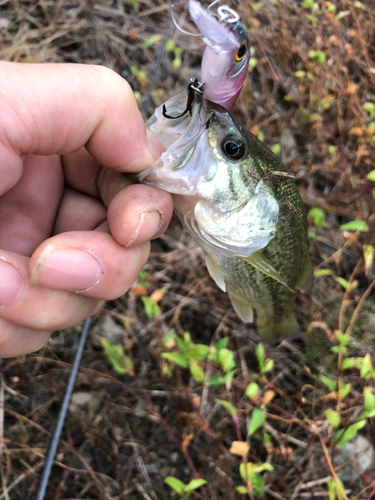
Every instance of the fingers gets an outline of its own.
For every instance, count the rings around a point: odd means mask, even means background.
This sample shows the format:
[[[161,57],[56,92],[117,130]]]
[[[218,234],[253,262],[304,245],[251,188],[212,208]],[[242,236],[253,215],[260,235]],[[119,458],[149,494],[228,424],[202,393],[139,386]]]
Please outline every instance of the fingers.
[[[0,248],[5,250],[19,253],[29,257],[38,245],[51,234],[52,229],[63,190],[64,181],[60,158],[56,155],[50,156],[27,155],[24,159],[24,172],[20,181],[11,189],[0,198]]]
[[[26,354],[38,350],[44,346],[48,340],[50,333],[46,332],[32,330],[15,324],[3,319],[0,316],[0,358],[7,358]]]
[[[43,155],[64,154],[76,151],[85,145],[94,158],[102,165],[115,170],[134,172],[140,171],[156,161],[148,145],[145,127],[132,92],[127,82],[114,72],[104,67],[72,64],[47,64],[34,65],[6,62],[0,62],[0,79],[2,83],[0,91],[0,115],[2,119],[2,125],[0,129],[0,155],[2,159],[0,169],[0,195],[14,185],[22,175],[22,155],[33,153]]]
[[[56,290],[64,290],[76,292],[81,295],[98,299],[108,300],[117,298],[126,292],[135,280],[143,267],[149,255],[149,242],[145,243],[134,248],[127,249],[120,245],[107,233],[96,231],[94,232],[73,232],[60,234],[45,241],[35,252],[30,261],[30,280],[32,284]]]
[[[0,274],[2,278],[0,282],[0,317],[10,323],[14,323],[19,326],[35,330],[48,332],[58,329],[62,329],[77,324],[87,317],[95,313],[100,309],[102,301],[61,290],[51,290],[43,287],[30,284],[29,279],[29,258],[9,252],[1,251],[0,260]],[[7,328],[7,336],[9,337],[10,327]]]
[[[146,241],[157,237],[164,232],[170,221],[173,211],[173,203],[171,195],[167,192],[161,191],[149,186],[139,185],[131,185],[125,189],[121,190],[112,200],[108,208],[108,222],[111,233],[118,243],[128,248],[133,247]]]
[[[103,203],[97,199],[91,197],[69,188],[65,188],[54,225],[53,234],[57,234],[65,232],[76,231],[86,231],[93,230],[106,219],[107,215],[106,209]]]

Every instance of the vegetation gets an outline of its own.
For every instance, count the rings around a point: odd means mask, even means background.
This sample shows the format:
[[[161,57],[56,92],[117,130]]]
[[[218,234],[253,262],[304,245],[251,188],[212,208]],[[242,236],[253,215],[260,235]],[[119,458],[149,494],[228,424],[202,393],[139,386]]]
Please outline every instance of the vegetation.
[[[373,0],[264,0],[243,2],[243,22],[248,28],[252,51],[248,79],[235,111],[238,118],[276,153],[295,177],[308,212],[310,251],[315,270],[315,282],[306,295],[296,293],[295,306],[303,336],[271,345],[261,345],[254,327],[242,324],[232,309],[227,296],[216,287],[206,271],[202,252],[174,220],[166,234],[153,243],[151,258],[129,294],[107,305],[97,319],[87,344],[47,495],[49,499],[134,500],[182,499],[231,500],[249,498],[293,500],[316,498],[368,500],[375,497],[375,329],[374,206],[375,184],[375,5]],[[0,5],[0,57],[6,60],[36,62],[68,61],[109,65],[129,80],[141,107],[147,93],[168,14],[166,2],[146,0],[1,0]],[[48,440],[63,395],[72,353],[80,327],[56,334],[41,353],[2,362],[0,394],[0,485],[0,499],[32,499],[38,485]],[[148,112],[178,90],[198,71],[203,43],[171,29]]]

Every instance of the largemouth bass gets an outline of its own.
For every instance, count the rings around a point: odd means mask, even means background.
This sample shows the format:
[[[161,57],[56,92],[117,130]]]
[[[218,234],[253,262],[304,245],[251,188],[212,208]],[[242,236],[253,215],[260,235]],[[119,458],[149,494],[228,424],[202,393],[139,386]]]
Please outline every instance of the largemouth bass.
[[[146,125],[159,139],[167,150],[152,166],[140,175],[140,181],[173,193],[176,212],[181,222],[204,252],[209,273],[221,289],[227,292],[237,314],[246,322],[253,322],[253,310],[256,310],[258,331],[261,338],[270,340],[295,334],[299,331],[293,310],[293,289],[305,290],[310,284],[312,277],[312,268],[307,247],[307,222],[304,207],[296,185],[286,172],[284,165],[267,147],[248,131],[224,108],[205,99],[201,88],[194,82],[189,85],[190,114],[181,115],[186,107],[186,92],[180,93],[168,100],[163,107],[157,109]],[[166,118],[171,115],[180,117],[175,119]]]

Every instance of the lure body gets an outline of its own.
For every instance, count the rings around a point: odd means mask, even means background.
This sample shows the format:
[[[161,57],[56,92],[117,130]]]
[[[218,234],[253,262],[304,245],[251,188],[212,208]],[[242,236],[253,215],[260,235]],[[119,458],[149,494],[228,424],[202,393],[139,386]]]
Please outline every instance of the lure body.
[[[205,86],[205,98],[224,107],[230,111],[233,107],[243,86],[246,77],[250,55],[248,34],[240,22],[235,12],[228,8],[220,11],[222,18],[221,22],[210,10],[204,8],[197,0],[189,0],[189,11],[194,21],[201,33],[206,46],[202,57],[201,74],[201,81]]]

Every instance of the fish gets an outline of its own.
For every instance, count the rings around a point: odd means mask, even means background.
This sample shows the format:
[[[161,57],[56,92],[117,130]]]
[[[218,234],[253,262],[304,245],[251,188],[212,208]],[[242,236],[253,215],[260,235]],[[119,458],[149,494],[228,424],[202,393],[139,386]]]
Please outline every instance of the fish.
[[[145,125],[167,149],[156,162],[138,176],[139,181],[172,193],[177,216],[195,241],[203,250],[210,275],[219,287],[228,294],[235,311],[244,322],[253,322],[255,309],[258,332],[261,339],[271,341],[299,333],[299,327],[293,311],[294,288],[305,291],[312,282],[312,267],[308,252],[306,212],[297,187],[279,158],[255,136],[239,123],[226,108],[207,99],[205,91],[195,82],[190,82],[188,89],[172,97],[157,109]],[[186,108],[186,99],[190,104],[189,113],[182,114]],[[167,118],[175,114],[175,119]]]
[[[197,26],[206,45],[202,58],[200,80],[205,87],[205,98],[224,107],[229,111],[231,111],[243,86],[247,73],[250,57],[249,38],[245,28],[241,23],[237,13],[226,5],[219,6],[215,15],[211,8],[206,9],[196,0],[189,0],[189,13]]]

